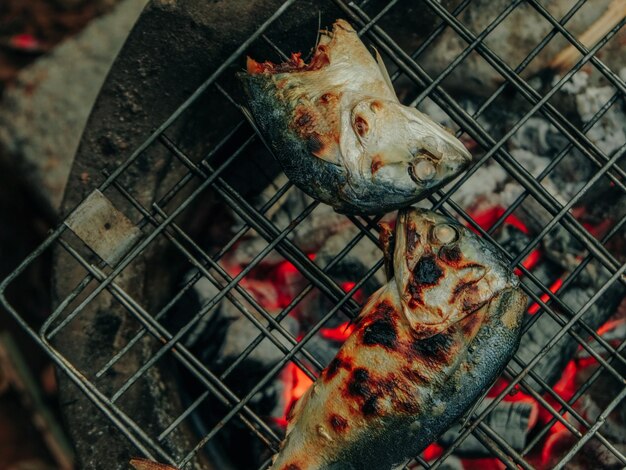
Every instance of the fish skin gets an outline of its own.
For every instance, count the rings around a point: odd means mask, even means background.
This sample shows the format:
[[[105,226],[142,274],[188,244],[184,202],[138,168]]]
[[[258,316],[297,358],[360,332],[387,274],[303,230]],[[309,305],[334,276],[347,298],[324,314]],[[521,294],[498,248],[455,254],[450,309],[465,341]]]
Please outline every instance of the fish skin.
[[[410,208],[400,212],[393,242],[386,238],[388,249],[393,249],[393,277],[370,298],[356,321],[355,330],[317,380],[294,406],[288,417],[287,434],[271,470],[335,470],[392,469],[417,455],[463,415],[500,374],[519,345],[522,319],[527,306],[527,297],[519,287],[519,282],[495,249],[468,229],[449,218],[424,210]],[[446,245],[433,240],[433,227],[454,227],[458,239]]]
[[[260,63],[248,58],[248,73],[239,73],[250,112],[288,177],[307,194],[335,208],[338,212],[378,214],[405,207],[426,196],[465,169],[471,161],[471,155],[455,137],[417,109],[400,105],[378,52],[376,60],[360,40],[355,30],[344,20],[336,20],[332,31],[322,32],[313,60],[306,65],[296,53],[285,64]],[[418,162],[432,162],[432,178],[420,179],[414,168]]]

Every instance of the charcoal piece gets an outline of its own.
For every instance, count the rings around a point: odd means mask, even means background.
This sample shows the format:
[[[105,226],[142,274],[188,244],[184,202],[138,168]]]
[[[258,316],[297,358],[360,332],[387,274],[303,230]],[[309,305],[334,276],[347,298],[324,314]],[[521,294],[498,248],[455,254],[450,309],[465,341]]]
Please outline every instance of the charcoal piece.
[[[457,457],[451,455],[444,460],[439,468],[442,470],[464,470],[465,468],[462,461]],[[418,467],[421,468],[423,467]]]
[[[215,322],[224,327],[223,334],[214,335],[213,341],[222,339],[218,353],[214,356],[214,363],[218,371],[226,367],[238,357],[254,340],[261,332],[250,320],[244,317],[230,301],[225,301],[222,305]],[[270,339],[265,338],[255,347],[244,361],[248,363],[255,363],[262,367],[269,368],[283,358],[284,354]],[[295,338],[298,333],[299,327],[298,322],[295,318],[288,316],[281,321],[281,325]],[[289,348],[293,345],[279,332],[274,330],[270,333],[285,347]],[[240,314],[236,317],[232,316],[233,309]]]
[[[620,189],[609,186],[606,179],[601,179],[587,191],[582,199],[578,202],[575,210],[581,211],[582,215],[577,215],[578,221],[597,227],[607,223],[612,227],[626,216],[626,198]],[[563,224],[557,224],[545,236],[542,241],[543,255],[553,263],[568,271],[574,270],[580,264],[580,259],[586,256],[588,252],[582,243]],[[528,223],[531,232],[538,233],[551,221],[553,216],[543,208],[539,202],[533,198],[527,198],[520,207],[524,221]],[[625,237],[615,236],[610,240],[610,251],[617,255],[623,253]],[[550,191],[561,203],[569,201],[572,192],[564,189],[560,192]],[[587,278],[582,284],[588,284],[596,281],[597,275],[592,269],[586,269],[579,275]],[[572,182],[569,186],[579,189],[585,181]],[[558,183],[558,188],[565,188],[569,185],[555,179],[553,183]],[[605,201],[612,201],[608,205]]]
[[[202,319],[189,335],[186,341],[186,346],[193,347],[202,360],[210,364],[218,370],[223,370],[235,360],[262,331],[253,324],[231,300],[223,298],[217,305],[204,315]],[[285,354],[268,338],[264,338],[253,350],[244,361],[246,366],[266,368],[268,369],[281,359]],[[215,298],[220,290],[210,281],[204,277],[197,281],[187,297],[186,306],[192,308],[192,312],[196,312]],[[236,292],[232,291],[236,301],[259,320],[265,329],[270,325],[257,311]],[[293,337],[297,336],[300,328],[298,320],[288,315],[279,322]],[[284,335],[275,329],[270,333],[283,345],[289,348],[293,346]],[[273,289],[271,283],[267,282],[267,289]]]
[[[319,336],[319,334],[314,336],[306,343],[305,350],[307,351],[325,368],[335,356],[341,345],[341,343],[328,340]]]
[[[515,226],[505,223],[497,233],[496,236],[496,241],[511,257],[517,257],[527,246],[530,241],[530,236]]]
[[[545,381],[549,386],[553,386],[559,380],[566,365],[575,355],[579,345],[578,341],[570,334],[565,334],[547,353],[533,368],[533,372]],[[543,312],[522,338],[521,344],[516,356],[524,365],[528,363],[550,343],[552,339],[562,328],[549,314]],[[596,330],[608,320],[614,313],[624,297],[625,289],[619,282],[614,282],[596,302],[582,315],[582,319],[591,329]],[[583,276],[576,279],[559,297],[574,313],[578,312],[603,284],[606,278],[598,276],[594,286],[580,284],[588,276]],[[529,375],[525,380],[540,392],[542,388]],[[584,339],[589,335],[577,324],[572,329],[580,334]],[[516,374],[521,370],[521,366],[511,361],[511,366]],[[591,269],[591,265],[585,269]]]
[[[295,226],[288,238],[305,253],[315,253],[334,235],[340,233],[347,242],[358,233],[358,229],[351,222],[348,218],[336,212],[329,206],[320,203],[315,209],[312,214]],[[266,215],[276,228],[283,230],[314,201],[307,195],[297,188],[291,188],[267,210]],[[229,261],[234,264],[247,265],[262,249],[266,247],[268,242],[254,231],[252,235],[245,238],[237,246],[237,250],[231,254]],[[288,183],[287,177],[281,173],[258,197],[256,203],[258,207],[265,205],[275,194],[276,190]],[[273,249],[264,259],[262,263],[279,264],[284,259]],[[233,227],[233,231],[237,231],[244,223],[237,215],[232,214],[237,222]]]
[[[486,417],[483,422],[499,435],[516,450],[522,450],[526,444],[526,439],[529,432],[529,427],[532,405],[526,402],[506,402],[500,401]],[[479,456],[492,456],[491,451],[484,446],[474,435],[469,434],[453,452],[458,455],[478,457]],[[445,447],[453,444],[461,430],[461,425],[455,425],[443,434],[437,443]],[[492,399],[487,398],[481,404],[477,411],[479,413],[492,403]]]
[[[567,139],[556,129],[556,127],[547,120],[539,116],[533,116],[524,123],[516,134],[511,138],[510,143],[513,147],[523,149],[531,152],[537,155],[548,156],[554,156],[568,143]]]

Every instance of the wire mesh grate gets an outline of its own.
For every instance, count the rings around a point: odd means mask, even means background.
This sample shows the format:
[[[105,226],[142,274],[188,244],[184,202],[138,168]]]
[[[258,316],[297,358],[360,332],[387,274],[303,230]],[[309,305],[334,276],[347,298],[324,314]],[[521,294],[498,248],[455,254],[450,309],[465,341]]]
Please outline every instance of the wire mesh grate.
[[[233,68],[241,64],[248,49],[257,43],[284,57],[290,45],[274,39],[279,18],[288,13],[296,0],[288,0],[192,93],[187,100],[115,169],[106,175],[96,194],[92,193],[0,287],[2,303],[54,359],[59,366],[134,445],[138,453],[185,469],[202,463],[200,456],[235,420],[247,429],[269,455],[277,450],[282,436],[253,406],[253,400],[291,363],[313,381],[325,365],[309,347],[331,318],[353,319],[359,310],[358,294],[383,268],[384,260],[378,258],[346,289],[331,274],[359,243],[378,245],[378,217],[341,217],[356,230],[323,266],[293,240],[298,227],[316,217],[320,204],[309,201],[283,225],[271,219],[285,197],[299,191],[287,181],[272,187],[273,177],[259,166],[259,179],[266,179],[271,190],[266,200],[250,199],[228,179],[241,160],[266,151],[252,124],[240,112],[239,97],[231,86]],[[603,299],[623,293],[625,263],[619,247],[626,215],[616,207],[615,217],[599,235],[574,210],[601,188],[609,187],[617,205],[626,192],[623,167],[619,165],[626,143],[622,140],[609,151],[598,144],[592,132],[608,113],[625,103],[626,89],[623,78],[602,61],[598,53],[618,34],[626,19],[617,21],[589,48],[568,31],[569,21],[581,14],[586,1],[578,1],[558,17],[539,0],[502,1],[502,7],[478,33],[458,18],[471,6],[470,0],[448,4],[433,0],[423,0],[419,5],[437,19],[430,34],[412,49],[396,40],[403,33],[396,23],[409,2],[393,0],[380,7],[377,2],[348,3],[337,0],[332,2],[381,53],[392,69],[392,81],[404,90],[403,102],[439,110],[455,125],[457,136],[475,145],[475,165],[452,184],[428,197],[427,205],[463,221],[498,247],[518,272],[537,312],[526,319],[524,341],[533,334],[533,327],[548,319],[558,328],[531,358],[516,356],[506,368],[504,385],[466,415],[457,434],[436,456],[420,455],[408,467],[440,468],[471,435],[506,467],[534,468],[541,465],[530,457],[557,423],[569,437],[568,446],[551,465],[560,469],[576,458],[590,441],[596,442],[620,465],[626,465],[625,450],[605,424],[626,396],[624,341],[609,341],[587,321],[592,310],[604,308]],[[41,324],[29,324],[6,297],[35,259],[56,249],[84,272]],[[187,342],[223,300],[231,301],[238,313],[256,328],[254,340],[242,345],[233,361],[220,371],[209,366]],[[58,337],[69,334],[69,326],[83,321],[93,304],[105,298],[105,303],[124,312],[121,321],[131,324],[133,333],[121,339],[114,349],[88,358],[72,356],[54,343]],[[194,395],[186,398],[164,427],[137,415],[128,393],[158,368],[176,367],[194,382]],[[202,154],[187,142],[178,142],[169,129],[186,119],[195,104],[209,94],[239,119]],[[482,177],[487,166],[505,173],[518,189],[487,228],[461,201],[463,191]],[[536,401],[545,419],[522,446],[512,444],[487,422],[499,404],[520,392]],[[271,257],[288,262],[307,283],[276,311],[269,311],[247,280]],[[540,365],[564,338],[573,339],[576,348],[597,363],[591,374],[566,396],[541,374]],[[517,65],[495,51],[489,36],[521,9],[551,26]],[[583,122],[574,122],[555,100],[584,68],[592,68],[611,95]],[[176,287],[157,306],[137,297],[127,285],[136,263],[149,257],[160,259],[178,273]],[[534,118],[544,120],[560,142],[542,171],[532,172],[510,145]],[[532,269],[526,260],[562,233],[580,254],[575,265],[561,271],[557,289]],[[463,101],[449,91],[447,81],[469,61],[478,61],[500,78],[476,104]],[[138,165],[150,165],[163,151],[169,156],[168,168],[178,167],[177,178],[160,189],[153,202],[125,185],[125,177]],[[523,74],[555,37],[565,41],[575,51],[571,66],[546,86]],[[121,217],[137,231],[112,234],[116,242],[97,246],[79,234],[94,228],[75,214],[90,213],[99,197],[111,202],[110,217]],[[208,199],[229,209],[230,223],[219,242],[208,246],[188,225],[198,205]],[[235,390],[231,379],[241,373],[245,362],[266,340],[280,352],[280,358],[249,387]],[[563,200],[546,181],[575,154],[591,168],[590,176],[577,184],[569,200]],[[329,307],[302,336],[291,332],[285,321],[314,291],[329,301]],[[428,74],[419,61],[444,34],[451,34],[463,45],[458,54],[435,75]],[[501,240],[500,232],[522,208],[530,206],[536,227],[514,251]],[[170,441],[210,401],[221,404],[217,415],[180,451],[173,451]],[[216,291],[191,314],[180,316],[180,304],[201,280],[207,280]],[[251,234],[263,241],[237,273],[228,270],[224,263]],[[597,413],[582,413],[579,404],[588,399],[591,389],[609,376],[615,383]],[[517,96],[515,119],[499,127],[488,124],[486,117],[513,95]],[[591,285],[588,296],[577,302],[566,296],[583,278]],[[128,359],[138,347],[151,351],[146,362],[138,363]],[[105,382],[114,373],[122,385],[113,390]],[[593,203],[610,208],[612,201],[600,200]],[[270,462],[266,457],[258,466],[266,469]],[[126,208],[120,215],[115,207]]]

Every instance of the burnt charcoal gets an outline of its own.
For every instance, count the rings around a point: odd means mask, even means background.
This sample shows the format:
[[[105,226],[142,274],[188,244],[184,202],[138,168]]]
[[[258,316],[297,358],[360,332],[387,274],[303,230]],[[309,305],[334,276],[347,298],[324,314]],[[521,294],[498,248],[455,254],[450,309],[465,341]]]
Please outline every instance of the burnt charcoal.
[[[236,360],[239,356],[254,340],[262,332],[250,320],[244,317],[230,301],[224,301],[221,305],[219,310],[211,323],[211,328],[206,331],[207,335],[206,340],[198,342],[201,348],[200,354],[202,359],[213,365],[214,369],[219,371],[223,370]],[[244,361],[250,367],[258,367],[268,370],[285,355],[270,339],[265,338],[256,346]],[[299,327],[298,322],[295,318],[288,316],[281,321],[281,325],[295,338],[298,333]],[[270,333],[279,340],[285,347],[290,348],[292,344],[280,333],[274,330]]]
[[[561,376],[566,365],[574,356],[579,346],[578,342],[571,334],[565,334],[534,367],[533,371],[550,386],[554,386]],[[561,330],[561,326],[548,314],[543,312],[522,338],[521,344],[516,356],[526,365],[549,344],[554,336]],[[596,330],[612,316],[623,299],[625,294],[625,288],[618,282],[614,282],[596,302],[582,315],[582,319],[591,329]],[[559,298],[576,314],[596,292],[606,279],[598,276],[595,285],[580,285],[585,276],[576,279]],[[588,334],[576,323],[572,329],[584,338],[588,338]],[[542,387],[528,376],[527,380],[540,392]],[[512,361],[511,366],[517,373],[522,369]]]
[[[555,126],[542,117],[534,116],[526,121],[515,135],[511,139],[510,144],[516,148],[524,149],[538,155],[542,155],[552,157],[556,155],[568,142],[565,136],[558,131]]]
[[[201,359],[217,370],[222,371],[235,360],[261,332],[259,328],[253,324],[231,300],[224,298],[206,314],[186,340],[187,345],[193,347]],[[285,355],[270,339],[264,338],[252,351],[244,362],[254,367],[259,367],[269,369]],[[186,305],[195,305],[200,308],[213,300],[219,292],[216,286],[203,276],[195,285],[189,296],[192,300]],[[268,322],[249,304],[238,294],[232,291],[238,303],[260,321],[264,328],[268,328]],[[298,336],[299,327],[298,320],[288,315],[279,323],[294,337]],[[292,345],[284,335],[274,329],[271,334],[287,347]]]
[[[311,215],[303,220],[294,228],[288,238],[305,253],[317,253],[330,237],[341,232],[347,241],[358,233],[358,229],[344,216],[337,213],[329,206],[320,203],[315,209]],[[296,188],[291,188],[265,213],[277,229],[283,230],[313,202],[312,198]],[[237,249],[231,255],[231,264],[246,265],[267,245],[267,241],[254,232],[237,245]],[[278,189],[285,185],[288,181],[285,175],[281,174],[258,197],[255,205],[259,207],[268,202]],[[276,251],[272,251],[264,258],[263,263],[278,263],[283,260]],[[238,221],[233,227],[233,231],[237,231],[244,223],[233,213],[234,218]]]
[[[530,237],[515,226],[506,224],[498,232],[496,240],[500,246],[506,250],[511,256],[516,257],[525,249],[530,241]]]
[[[306,344],[305,349],[325,368],[335,356],[341,345],[341,343],[327,340],[318,334],[312,337]]]
[[[351,289],[382,257],[382,252],[378,246],[368,239],[362,239],[340,260],[332,268],[328,269],[328,275],[338,284],[346,290]],[[337,304],[334,300],[314,289],[302,302],[299,318],[303,332],[307,332],[313,326]],[[329,237],[317,253],[315,261],[320,267],[324,268],[330,264],[356,233],[345,231]],[[383,270],[381,269],[368,279],[352,298],[358,302],[362,302],[381,286],[385,278]],[[352,319],[338,311],[337,313],[325,323],[324,328],[334,328]]]
[[[576,207],[577,219],[593,227],[600,227],[608,222],[608,226],[612,227],[626,215],[626,197],[618,188],[612,188],[606,184],[606,180],[602,180],[590,189]],[[566,228],[561,224],[557,224],[543,238],[541,244],[544,256],[557,266],[568,271],[574,270],[580,264],[580,259],[588,255],[588,252],[578,239]],[[533,198],[527,198],[521,206],[521,212],[532,233],[536,233],[542,230],[552,220],[552,216]],[[624,236],[614,236],[607,247],[615,256],[620,256],[624,251]],[[593,270],[582,271],[580,275],[587,278],[583,284],[587,284],[595,281],[596,276]],[[607,231],[606,226],[601,233]],[[590,233],[594,233],[594,229],[592,228]],[[608,205],[606,201],[612,201]]]
[[[530,418],[532,410],[532,405],[526,402],[499,402],[483,422],[486,424],[516,450],[520,451],[524,448],[529,431]],[[470,434],[455,449],[454,453],[458,455],[476,457],[487,457],[492,455],[491,451],[486,448],[474,435]],[[438,443],[444,447],[452,446],[461,431],[460,425],[455,425],[442,435]],[[486,398],[481,404],[477,411],[480,412],[492,403],[492,399]]]
[[[544,19],[528,4],[522,3],[497,26],[485,39],[484,44],[512,67],[516,67],[550,32],[552,25]],[[442,19],[421,2],[403,2],[402,7],[397,6],[382,18],[381,24],[406,51],[413,51],[422,43],[424,35],[431,31]],[[455,93],[465,93],[477,96],[490,96],[504,80],[501,74],[478,54],[470,54],[448,74],[444,82],[445,87]],[[452,28],[445,28],[419,57],[420,64],[431,77],[436,77],[461,54],[467,45]],[[479,32],[488,27],[498,14],[511,5],[507,0],[482,0],[472,2],[457,17],[470,31]],[[565,37],[554,37],[521,73],[522,78],[527,80],[553,67],[552,59],[569,45]],[[574,36],[578,37],[602,15],[610,4],[610,0],[599,0],[585,6],[572,17],[567,26]],[[618,69],[623,65],[623,51],[620,47],[620,41],[616,40],[609,43],[603,50],[603,58],[611,68]],[[561,18],[571,9],[572,3],[564,0],[554,0],[545,5],[556,18]],[[450,11],[461,2],[447,0],[438,2]]]

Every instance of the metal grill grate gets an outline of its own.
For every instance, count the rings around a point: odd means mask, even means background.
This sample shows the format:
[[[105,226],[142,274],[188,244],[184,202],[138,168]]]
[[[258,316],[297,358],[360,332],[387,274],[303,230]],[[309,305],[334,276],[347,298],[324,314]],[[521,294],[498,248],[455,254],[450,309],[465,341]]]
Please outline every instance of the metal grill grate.
[[[206,94],[220,96],[226,106],[238,111],[238,97],[228,90],[233,65],[242,64],[250,45],[261,43],[284,55],[278,43],[271,38],[278,19],[289,12],[296,0],[288,0],[233,54],[140,146],[104,180],[101,184],[0,287],[3,304],[55,360],[57,364],[145,456],[190,469],[200,453],[231,420],[240,420],[268,449],[277,450],[281,438],[248,403],[291,360],[313,380],[324,366],[307,350],[308,341],[336,314],[353,318],[360,306],[352,297],[383,264],[382,259],[346,293],[328,273],[362,239],[377,243],[376,218],[350,217],[360,232],[322,269],[289,238],[292,231],[313,214],[319,203],[312,203],[285,228],[274,225],[266,215],[288,191],[298,191],[288,182],[261,206],[249,200],[224,178],[225,173],[258,149],[260,140],[245,117],[199,158],[167,134],[171,126],[185,119],[189,109]],[[478,144],[480,157],[472,168],[448,188],[429,197],[432,208],[461,219],[499,247],[510,262],[521,271],[526,292],[541,308],[525,325],[526,332],[541,316],[551,316],[561,329],[529,363],[516,357],[504,372],[509,382],[487,406],[468,415],[458,436],[439,458],[428,462],[418,455],[415,460],[426,468],[438,468],[471,433],[508,467],[534,468],[527,456],[555,423],[559,421],[574,439],[556,467],[566,466],[589,440],[596,440],[624,466],[626,454],[603,429],[607,417],[626,397],[624,344],[611,345],[584,321],[584,316],[608,290],[623,283],[626,266],[606,245],[623,234],[624,217],[616,221],[599,240],[572,214],[572,208],[601,182],[624,194],[624,171],[617,163],[626,150],[625,142],[608,156],[587,134],[611,108],[626,98],[626,86],[622,78],[598,59],[597,52],[616,35],[626,22],[623,18],[591,48],[585,47],[568,32],[567,23],[586,3],[578,0],[562,19],[554,18],[539,0],[511,1],[478,35],[456,19],[472,2],[465,0],[450,12],[435,0],[423,0],[423,7],[432,10],[441,22],[415,51],[405,51],[381,25],[393,9],[402,9],[404,1],[392,0],[382,10],[371,12],[367,0],[358,5],[337,0],[333,2],[396,69],[391,78],[411,81],[413,106],[430,99],[460,127],[457,135],[467,134]],[[52,249],[61,250],[84,270],[84,276],[41,324],[31,325],[7,300],[6,295],[36,259]],[[258,336],[226,370],[217,375],[183,344],[186,336],[222,298],[229,298],[258,329]],[[135,334],[127,338],[107,357],[94,357],[96,371],[54,345],[54,338],[67,334],[70,323],[79,321],[93,302],[104,295],[127,312],[126,321],[136,323]],[[134,414],[133,403],[126,401],[129,389],[167,359],[196,379],[202,390],[162,429],[146,425]],[[487,232],[453,198],[484,164],[495,161],[523,190]],[[149,310],[125,288],[124,277],[130,267],[154,247],[176,253],[176,260],[193,272],[166,302]],[[271,314],[239,283],[272,252],[291,262],[310,284],[276,316]],[[534,371],[535,365],[565,336],[572,336],[601,366],[566,401]],[[553,418],[533,436],[522,450],[516,450],[484,421],[502,399],[517,389],[533,397]],[[522,4],[552,25],[551,31],[515,69],[486,45],[485,38]],[[583,261],[563,278],[563,286],[556,294],[521,262],[557,228],[570,234],[586,252]],[[581,68],[592,66],[614,90],[613,96],[588,121],[581,124],[570,121],[551,101]],[[507,142],[535,115],[547,120],[563,138],[563,145],[539,175],[532,175],[507,149]],[[209,191],[244,222],[231,238],[212,251],[195,240],[182,222]],[[445,78],[471,55],[477,55],[502,76],[502,83],[475,111],[468,111],[446,91]],[[153,204],[145,204],[142,197],[125,186],[125,176],[144,161],[155,147],[168,150],[184,176],[167,187]],[[555,36],[565,37],[581,55],[576,64],[543,93],[519,75]],[[492,237],[509,216],[531,198],[549,220],[524,248],[514,255]],[[227,379],[265,337],[283,352],[283,357],[254,387],[239,397],[227,384]],[[569,202],[560,202],[541,182],[575,150],[597,168]],[[227,406],[228,411],[195,442],[188,442],[184,454],[172,452],[168,442],[209,396]],[[313,290],[319,291],[335,305],[303,338],[295,338],[280,322]],[[420,66],[420,57],[447,28],[466,44],[465,50],[434,79]],[[182,325],[172,325],[171,316],[181,298],[203,275],[218,287],[220,292]],[[487,129],[479,118],[512,91],[524,100],[524,111],[516,124],[501,132]],[[218,262],[252,229],[268,243],[236,277],[228,273]],[[582,416],[574,406],[603,374],[611,374],[619,383],[594,421]],[[560,294],[592,265],[606,279],[580,307],[569,306]],[[112,391],[102,384],[114,367],[149,338],[153,343],[149,361],[114,372],[123,375],[122,386]],[[275,329],[287,340],[287,346],[270,333]],[[254,308],[254,314],[238,300],[242,298]],[[123,215],[115,207],[134,208]]]

